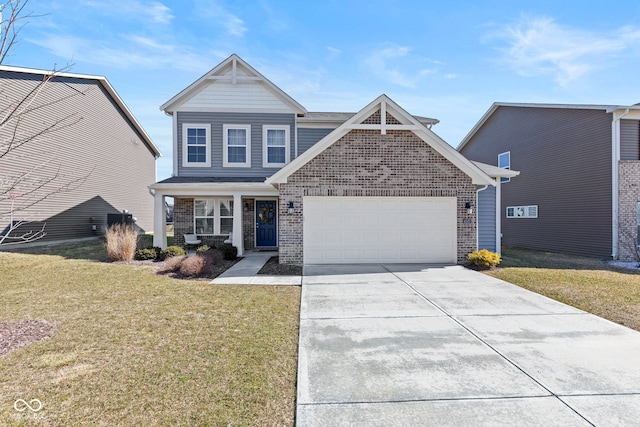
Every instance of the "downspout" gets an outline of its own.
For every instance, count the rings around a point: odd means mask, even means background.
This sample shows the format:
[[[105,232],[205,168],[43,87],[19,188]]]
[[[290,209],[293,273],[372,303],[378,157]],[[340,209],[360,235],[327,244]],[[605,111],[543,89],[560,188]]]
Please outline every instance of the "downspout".
[[[619,175],[620,145],[620,120],[629,114],[630,109],[626,108],[625,112],[616,118],[616,111],[612,112],[614,117],[612,124],[612,258],[617,259],[619,255],[619,241],[619,217]]]
[[[479,192],[487,189],[489,185],[485,185],[481,188],[476,189],[476,250],[479,250]]]

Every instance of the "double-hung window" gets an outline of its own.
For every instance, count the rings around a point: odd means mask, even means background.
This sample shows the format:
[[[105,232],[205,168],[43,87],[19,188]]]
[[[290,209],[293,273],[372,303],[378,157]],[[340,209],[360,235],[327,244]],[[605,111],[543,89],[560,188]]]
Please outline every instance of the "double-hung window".
[[[289,155],[289,126],[264,125],[263,128],[263,167],[281,167],[288,163]]]
[[[210,199],[198,199],[194,200],[194,229],[196,234],[201,235],[223,235],[231,233],[233,229],[233,199],[224,199],[212,198]]]
[[[211,167],[210,148],[210,138],[211,128],[209,124],[183,124],[183,167]]]
[[[251,167],[251,125],[223,125],[223,167]]]
[[[505,152],[498,155],[498,167],[510,170],[511,166],[510,165],[510,151],[506,152]],[[501,177],[500,182],[510,182],[510,178]]]

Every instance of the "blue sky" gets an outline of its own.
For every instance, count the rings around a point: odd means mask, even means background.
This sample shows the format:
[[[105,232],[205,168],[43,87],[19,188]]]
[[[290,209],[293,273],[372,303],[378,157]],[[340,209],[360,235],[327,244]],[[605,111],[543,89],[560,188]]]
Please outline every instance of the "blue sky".
[[[412,114],[433,117],[441,121],[432,129],[455,147],[494,101],[631,105],[640,102],[640,1],[614,1],[474,1],[388,0],[303,2],[283,0],[204,1],[92,0],[30,0],[25,10],[41,16],[31,18],[20,34],[18,43],[5,64],[45,69],[73,64],[69,72],[105,75],[164,154],[158,162],[158,179],[172,175],[171,121],[158,107],[231,54],[236,53],[310,111],[357,111],[384,92]]]

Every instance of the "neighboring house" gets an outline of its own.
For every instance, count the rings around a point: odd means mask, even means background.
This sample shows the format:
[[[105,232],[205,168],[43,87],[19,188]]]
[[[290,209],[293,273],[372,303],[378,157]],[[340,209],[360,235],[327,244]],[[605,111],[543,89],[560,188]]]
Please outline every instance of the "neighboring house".
[[[448,263],[464,262],[468,253],[478,248],[478,213],[477,190],[499,186],[499,178],[518,173],[487,165],[474,164],[462,156],[429,129],[438,120],[412,116],[383,94],[357,113],[311,113],[236,55],[232,55],[160,107],[173,119],[174,151],[174,176],[152,186],[156,199],[154,245],[165,246],[164,217],[164,197],[174,197],[174,235],[177,244],[182,244],[184,234],[196,233],[203,243],[219,245],[230,236],[239,253],[255,249],[278,248],[281,264],[319,263],[429,262]],[[495,202],[489,209],[490,246],[496,248]]]
[[[0,233],[8,228],[10,219],[5,213],[11,208],[7,196],[15,197],[16,206],[26,206],[37,202],[23,211],[17,212],[13,220],[27,220],[31,222],[14,231],[13,235],[39,229],[46,223],[44,240],[65,240],[92,236],[103,232],[107,222],[107,215],[121,213],[126,210],[137,219],[137,225],[146,232],[153,229],[153,199],[147,187],[156,181],[155,161],[161,154],[105,77],[66,73],[58,73],[43,85],[52,72],[0,65],[0,109],[3,121],[14,107],[23,112],[19,120],[1,124],[0,133],[5,150],[9,141],[13,141],[14,148],[21,141],[29,141],[0,158],[0,194],[4,194],[4,201],[0,200]],[[21,175],[23,179],[19,185],[13,186]]]
[[[517,169],[522,173],[517,180],[502,184],[502,232],[504,245],[605,258],[632,259],[638,240],[638,228],[640,224],[640,105],[628,106],[606,105],[560,105],[495,103],[481,119],[459,145],[458,150],[469,159]]]

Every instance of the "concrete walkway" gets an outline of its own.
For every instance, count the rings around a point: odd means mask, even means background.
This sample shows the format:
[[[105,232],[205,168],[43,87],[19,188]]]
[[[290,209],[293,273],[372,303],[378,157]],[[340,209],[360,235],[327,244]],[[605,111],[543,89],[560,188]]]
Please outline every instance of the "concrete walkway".
[[[456,266],[376,265],[372,266],[305,266],[302,289],[296,422],[298,426],[494,426],[588,426],[639,425],[640,418],[640,333],[488,276]]]
[[[301,276],[280,276],[258,275],[259,271],[271,257],[277,256],[277,252],[248,252],[244,254],[242,259],[212,281],[211,284],[228,284],[251,285],[301,285],[302,280]]]

